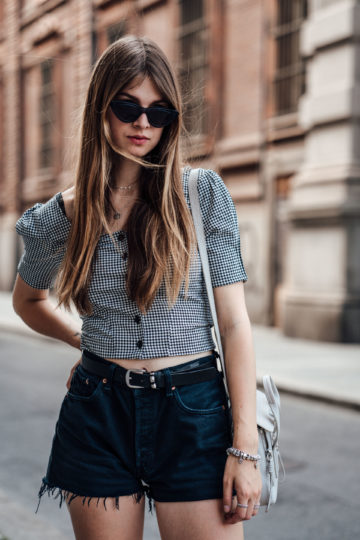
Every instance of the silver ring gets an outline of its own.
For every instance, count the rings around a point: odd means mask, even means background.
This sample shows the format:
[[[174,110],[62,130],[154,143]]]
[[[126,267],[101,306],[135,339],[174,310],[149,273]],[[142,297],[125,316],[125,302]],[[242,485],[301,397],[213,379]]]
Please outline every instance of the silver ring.
[[[239,503],[237,503],[237,506],[243,508],[248,508],[248,505]]]
[[[259,509],[260,508],[260,504],[256,504],[255,503],[254,508]]]

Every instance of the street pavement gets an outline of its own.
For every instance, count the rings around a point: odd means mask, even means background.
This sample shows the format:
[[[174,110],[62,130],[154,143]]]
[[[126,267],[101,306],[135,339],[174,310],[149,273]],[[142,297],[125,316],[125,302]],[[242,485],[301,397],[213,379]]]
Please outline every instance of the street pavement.
[[[359,390],[360,370],[360,345],[323,343],[283,337],[278,329],[252,325],[257,367],[257,379],[260,384],[264,374],[271,374],[280,391],[283,403],[288,394],[320,400],[319,407],[331,403],[355,409],[347,412],[359,428],[360,394]],[[45,506],[44,516],[35,515],[31,509],[26,507],[24,493],[18,497],[19,485],[10,493],[4,489],[4,484],[0,482],[0,540],[3,534],[11,540],[21,539],[44,539],[65,540],[73,537],[63,531],[60,524],[51,519],[51,523],[46,520],[48,504],[57,504],[52,501],[43,500],[41,504]],[[29,329],[13,311],[10,293],[0,293],[0,331],[13,343],[31,338],[29,342],[39,343],[44,352],[50,345],[56,350],[67,351],[67,370],[74,362],[74,352],[72,348],[60,342],[40,335]],[[54,399],[50,414],[51,418],[40,417],[38,421],[40,430],[46,424],[47,432],[42,434],[44,440],[50,440],[53,423],[59,403]],[[146,516],[144,540],[159,539],[154,517]],[[245,524],[245,530],[256,531],[256,527],[260,527],[263,517],[269,525],[281,508],[279,503],[272,512],[273,518],[268,517],[272,514],[259,515],[258,526],[253,520]],[[289,540],[307,538],[324,538],[316,534],[312,536],[309,529],[309,535],[294,534],[287,537],[285,532],[279,532],[277,536],[266,534],[269,538]],[[298,512],[302,511],[307,496],[299,491],[291,494],[292,499],[300,505]],[[286,470],[292,472],[302,460],[290,458],[291,452],[285,458]],[[352,506],[352,501],[358,498],[353,492],[352,499],[345,504],[350,513]],[[342,536],[342,540],[356,538],[350,526],[349,531],[352,536]],[[329,500],[336,513],[336,497],[332,496]],[[44,466],[44,456],[39,456],[38,469]],[[343,433],[344,439],[336,442],[343,444],[347,447],[346,433]],[[336,416],[338,408],[328,405],[326,410],[334,410]],[[315,406],[313,401],[309,400],[313,407],[309,411],[309,418],[312,422],[311,413]],[[47,396],[51,402],[53,393],[49,391]],[[278,500],[286,491],[286,482]],[[327,519],[326,527],[330,527],[331,519]],[[338,536],[327,535],[329,540]],[[310,481],[311,473],[303,485]],[[62,371],[58,379],[63,380]],[[250,534],[249,537],[263,537]],[[8,484],[7,479],[3,478],[4,483]],[[30,445],[29,455],[33,452]],[[52,368],[64,370],[64,365],[60,368]],[[348,521],[353,521],[350,515]],[[45,454],[49,449],[45,447]],[[19,336],[18,340],[13,338]]]

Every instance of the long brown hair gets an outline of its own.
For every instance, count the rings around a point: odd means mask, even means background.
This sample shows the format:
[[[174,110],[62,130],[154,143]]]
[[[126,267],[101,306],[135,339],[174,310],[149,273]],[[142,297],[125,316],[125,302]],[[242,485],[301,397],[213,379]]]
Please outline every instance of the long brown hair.
[[[136,302],[141,312],[145,314],[151,305],[160,286],[164,280],[169,307],[173,306],[178,296],[180,288],[185,277],[185,295],[188,291],[190,266],[196,243],[192,218],[184,196],[181,174],[180,138],[182,131],[182,102],[177,80],[169,61],[157,44],[148,38],[128,35],[116,41],[107,48],[94,66],[87,93],[82,119],[80,145],[75,185],[74,208],[72,223],[67,241],[66,250],[55,284],[59,304],[70,310],[71,300],[80,314],[92,314],[92,309],[88,294],[96,246],[104,229],[111,237],[115,247],[119,249],[108,225],[109,193],[112,166],[114,155],[119,154],[141,165],[140,183],[141,197],[134,205],[127,222],[128,250],[128,266],[126,287],[129,297]],[[112,139],[106,115],[110,102],[125,86],[146,76],[150,78],[166,101],[179,112],[178,119],[164,129],[158,145],[143,159],[135,157],[116,147]]]

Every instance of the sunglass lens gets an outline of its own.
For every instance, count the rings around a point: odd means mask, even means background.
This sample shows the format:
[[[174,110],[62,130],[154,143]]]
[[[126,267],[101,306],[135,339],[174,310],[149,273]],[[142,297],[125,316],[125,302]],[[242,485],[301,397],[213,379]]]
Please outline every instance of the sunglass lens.
[[[147,115],[151,124],[155,127],[164,127],[172,123],[176,118],[178,114],[176,110],[161,108],[163,107],[156,107],[148,109]]]
[[[110,105],[113,112],[117,118],[126,123],[130,123],[136,120],[140,116],[141,110],[137,104],[129,102],[117,101],[112,101]]]

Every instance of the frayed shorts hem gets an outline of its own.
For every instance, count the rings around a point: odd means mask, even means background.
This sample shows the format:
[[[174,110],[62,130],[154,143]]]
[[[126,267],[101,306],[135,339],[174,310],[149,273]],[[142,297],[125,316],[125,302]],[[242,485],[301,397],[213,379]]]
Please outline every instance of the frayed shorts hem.
[[[147,495],[149,507],[149,512],[152,513],[153,505],[152,507],[153,500],[149,493],[147,486],[143,486],[139,489],[133,488],[137,491],[132,491],[128,493],[123,493],[116,496],[112,495],[106,496],[90,496],[77,493],[75,489],[63,488],[56,485],[51,485],[44,476],[38,495],[38,505],[35,512],[36,514],[39,508],[42,496],[47,493],[49,497],[56,499],[60,497],[59,504],[60,509],[65,500],[69,506],[73,500],[77,498],[82,498],[82,502],[83,506],[86,502],[89,507],[91,499],[97,499],[96,506],[98,507],[100,499],[103,499],[103,503],[105,510],[107,510],[106,503],[106,499],[114,499],[114,508],[119,509],[119,498],[123,496],[132,496],[135,503],[140,503],[144,495]]]

